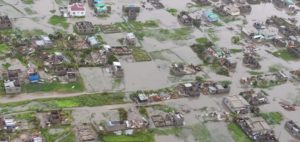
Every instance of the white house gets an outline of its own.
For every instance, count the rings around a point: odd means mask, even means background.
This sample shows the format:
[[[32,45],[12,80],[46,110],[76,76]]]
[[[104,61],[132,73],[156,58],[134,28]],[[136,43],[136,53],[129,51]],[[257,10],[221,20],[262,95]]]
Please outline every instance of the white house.
[[[86,13],[86,11],[83,3],[72,3],[74,4],[70,4],[68,7],[68,12],[71,17],[84,17]]]

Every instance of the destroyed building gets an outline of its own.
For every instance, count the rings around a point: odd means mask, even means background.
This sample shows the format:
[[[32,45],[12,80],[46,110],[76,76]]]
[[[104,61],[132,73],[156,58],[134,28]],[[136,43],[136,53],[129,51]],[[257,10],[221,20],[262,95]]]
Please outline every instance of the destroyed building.
[[[270,127],[265,121],[263,118],[259,117],[247,117],[243,118],[238,118],[235,120],[236,122],[241,128],[253,141],[258,142],[278,142],[274,134],[274,132]]]
[[[112,71],[112,72],[114,76],[119,78],[124,76],[124,71],[122,67],[120,62],[113,62]]]
[[[5,73],[3,73],[4,85],[5,90],[6,94],[14,94],[21,93],[21,80],[20,80],[21,78],[20,73],[21,75],[21,70],[9,70]]]
[[[243,64],[244,64],[248,67],[252,69],[257,69],[261,68],[261,66],[258,61],[253,55],[249,54],[244,54],[243,60]]]
[[[123,121],[108,121],[104,126],[105,131],[108,132],[112,132],[126,130],[127,128],[126,123]]]
[[[81,124],[77,126],[76,127],[77,137],[79,138],[80,142],[87,142],[96,141],[97,139],[97,135],[91,125],[87,124]]]
[[[177,18],[181,24],[185,25],[186,26],[194,26],[198,28],[200,27],[201,23],[201,15],[200,11],[196,11],[191,13],[189,13],[186,11],[181,11],[177,17]]]
[[[191,0],[198,5],[203,6],[210,6],[211,4],[212,3],[208,0]]]
[[[139,12],[140,12],[140,7],[133,5],[126,5],[128,6],[123,6],[122,10],[124,14],[128,19],[129,20],[136,20],[137,17]]]
[[[79,21],[81,22],[76,22],[74,26],[74,29],[76,33],[86,35],[92,34],[96,33],[96,29],[92,23],[88,21]]]
[[[184,124],[184,118],[182,114],[178,113],[169,113],[165,115],[165,117],[162,115],[153,115],[151,116],[151,120],[152,120],[155,126],[155,127],[159,127],[176,126],[183,126]]]
[[[240,15],[240,9],[236,6],[232,4],[228,5],[225,5],[223,8],[224,11],[228,14],[232,16],[236,16]]]
[[[8,29],[12,28],[12,24],[11,21],[8,16],[0,16],[0,29]]]
[[[250,104],[242,97],[238,95],[234,95],[230,96],[227,96],[223,98],[223,102],[224,104],[231,112],[241,114],[246,114],[250,112]]]
[[[266,104],[268,103],[268,100],[266,96],[261,92],[256,93],[252,90],[253,91],[249,91],[241,92],[240,95],[246,100],[247,100],[248,103],[254,106],[256,106]]]
[[[208,92],[212,95],[221,94],[226,94],[230,92],[230,86],[226,84],[216,83],[218,82],[214,82],[210,83],[207,83],[203,85],[207,88]]]
[[[246,14],[251,13],[252,9],[253,8],[249,5],[241,5],[237,8],[239,8],[241,14]]]
[[[188,65],[183,64],[179,63],[181,64],[172,64],[170,68],[170,73],[173,75],[177,76],[190,75],[195,74],[199,71],[201,71],[201,70],[200,66],[196,66],[192,64]]]
[[[286,122],[285,125],[286,130],[294,137],[298,139],[300,139],[300,128],[294,121],[290,120]]]
[[[268,25],[272,25],[276,26],[279,30],[280,33],[288,37],[289,36],[295,36],[300,35],[300,28],[295,25],[290,23],[284,19],[280,17],[274,16],[272,16],[272,17],[266,20],[266,24]]]
[[[147,0],[147,2],[151,3],[152,6],[157,9],[163,9],[164,7],[164,5],[159,1],[161,0]]]
[[[220,58],[220,63],[221,65],[226,67],[226,68],[230,70],[234,70],[236,68],[237,64],[237,62],[231,58],[222,58],[221,60]]]
[[[186,96],[192,97],[196,97],[200,96],[201,90],[201,83],[197,82],[193,83],[190,83],[180,84],[177,88],[179,94]]]
[[[62,118],[61,111],[57,110],[52,110],[48,115],[48,122],[51,124],[58,124],[62,122]]]

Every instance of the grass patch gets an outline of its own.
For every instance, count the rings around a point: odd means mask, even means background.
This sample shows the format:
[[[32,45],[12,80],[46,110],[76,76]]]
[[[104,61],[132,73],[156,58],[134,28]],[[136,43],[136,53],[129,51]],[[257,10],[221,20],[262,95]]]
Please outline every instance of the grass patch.
[[[147,61],[151,61],[151,58],[145,50],[138,48],[133,48],[132,52],[133,50],[132,54],[135,60],[135,61],[140,62]]]
[[[69,23],[68,23],[66,18],[60,16],[54,15],[51,17],[50,18],[48,22],[49,24],[54,25],[60,26],[64,28],[68,28],[69,27]]]
[[[215,31],[214,30],[210,28],[210,29],[207,30],[207,33],[211,40],[211,41],[216,42],[220,39],[215,35]]]
[[[265,74],[263,72],[255,71],[246,71],[250,74],[253,75],[257,76],[255,75],[260,75]]]
[[[281,113],[277,112],[270,112],[266,113],[260,113],[261,117],[263,117],[269,125],[280,124],[283,119],[283,115]]]
[[[62,140],[65,140],[65,142],[72,142],[70,141],[66,141],[66,139],[70,134],[71,132],[72,134],[72,130],[70,126],[62,126],[64,127],[60,127],[48,129],[41,129],[41,133],[43,137],[46,142],[53,142],[62,137],[66,135],[68,135]]]
[[[243,52],[243,49],[229,49],[230,51],[230,53],[235,54],[235,53],[239,53]]]
[[[32,102],[35,102],[43,104],[49,107],[49,109],[53,108],[62,108],[79,107],[90,106],[88,107],[98,106],[115,104],[119,104],[124,103],[123,98],[124,100],[124,94],[122,93],[103,93],[99,94],[88,94],[79,96],[62,98],[39,99],[32,101],[25,101],[10,103],[0,104],[0,107],[7,108],[15,107],[20,106],[24,106]]]
[[[229,123],[227,127],[231,135],[235,142],[252,142],[248,136],[242,131],[238,125],[232,122],[230,123]]]
[[[220,22],[213,22],[212,24],[218,27],[220,27],[224,25]]]
[[[155,105],[154,104],[153,109],[160,110],[167,113],[174,112],[176,112],[176,109],[167,105]]]
[[[140,107],[139,110],[139,112],[143,117],[148,118],[149,118],[149,115],[147,111],[146,107]]]
[[[3,43],[1,44],[0,45],[0,54],[6,53],[9,49],[9,45],[8,47],[7,45]]]
[[[273,65],[269,67],[269,71],[275,73],[273,72],[277,72],[283,69],[283,66],[279,64],[274,64],[276,65]]]
[[[182,28],[179,28],[170,30],[166,29],[156,29],[141,31],[141,34],[143,34],[143,36],[149,37],[153,37],[158,40],[160,41],[171,40],[186,40],[188,39],[190,34],[192,30],[190,28],[186,27]]]
[[[30,93],[37,92],[57,92],[64,93],[81,92],[85,90],[85,89],[84,85],[82,81],[78,81],[78,82],[64,84],[58,83],[60,82],[45,83],[27,84],[22,86],[22,92]]]
[[[192,126],[191,125],[192,134],[194,137],[196,141],[203,142],[210,142],[212,138],[211,139],[211,135],[209,131],[205,125],[200,123]]]
[[[33,11],[31,8],[27,7],[23,9],[25,10],[24,11],[29,15],[36,14],[38,12]]]
[[[180,137],[180,136],[182,133],[182,128],[180,127],[172,127],[170,128],[157,128],[151,129],[151,131],[153,134],[160,135],[174,135],[178,137]]]
[[[68,136],[66,136],[61,140],[59,141],[62,142],[75,142],[76,140],[76,138],[75,133],[71,131],[71,132],[66,135]]]
[[[18,120],[26,120],[32,122],[36,120],[36,117],[34,112],[31,112],[27,113],[21,113],[14,115],[14,118]]]
[[[115,25],[123,31],[127,31],[128,32],[133,31],[137,30],[135,31],[144,30],[146,28],[151,28],[158,27],[159,25],[159,21],[155,20],[148,20],[144,22],[139,21],[135,21],[121,22],[115,23]]]
[[[272,53],[272,55],[277,56],[275,57],[281,58],[286,61],[296,60],[297,58],[293,55],[289,53],[287,49],[281,49],[283,50],[279,50],[277,51]]]
[[[102,137],[103,141],[106,142],[155,142],[154,136],[153,134],[146,131],[144,132],[138,132],[133,135],[128,135],[130,136],[124,135],[119,135],[121,136],[115,135],[106,135]]]
[[[34,0],[23,0],[21,1],[25,4],[34,4]]]
[[[169,8],[168,10],[167,8],[167,13],[168,11],[171,15],[176,16],[178,11],[176,10],[178,9],[173,8]]]

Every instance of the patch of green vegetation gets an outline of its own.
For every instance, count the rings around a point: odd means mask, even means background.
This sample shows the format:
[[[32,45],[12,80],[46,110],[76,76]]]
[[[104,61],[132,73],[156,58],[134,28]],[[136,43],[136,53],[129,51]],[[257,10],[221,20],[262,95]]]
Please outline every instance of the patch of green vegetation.
[[[32,122],[36,120],[36,117],[34,112],[31,112],[27,113],[21,113],[14,115],[14,118],[18,120],[26,120]]]
[[[133,50],[132,54],[135,60],[135,61],[140,62],[147,61],[151,61],[151,57],[149,55],[145,50],[138,48],[133,48],[132,52]]]
[[[269,125],[280,124],[283,119],[283,115],[281,113],[277,112],[269,112],[265,113],[260,113],[260,116],[264,118]]]
[[[24,106],[32,102],[35,102],[43,104],[49,107],[49,109],[54,108],[62,108],[79,107],[90,106],[88,107],[97,106],[108,105],[115,104],[119,104],[124,103],[123,98],[124,100],[124,94],[122,93],[102,93],[100,94],[89,94],[71,97],[61,98],[60,98],[38,99],[33,101],[23,101],[11,103],[2,103],[1,102],[0,107],[7,108],[15,107],[20,106]]]
[[[155,20],[148,20],[144,22],[139,21],[135,21],[121,22],[115,23],[115,25],[124,31],[130,32],[131,31],[135,31],[144,30],[146,28],[152,28],[157,27],[159,26],[159,22]]]
[[[3,43],[1,44],[0,45],[0,54],[6,53],[9,49],[9,45],[8,47],[7,45]]]
[[[229,52],[233,54],[243,52],[243,49],[228,49],[231,51]]]
[[[128,115],[127,111],[123,108],[119,108],[118,110],[119,114],[119,119],[122,121],[124,121],[128,119]]]
[[[114,61],[115,62],[118,61],[117,57],[115,55],[112,54],[108,55],[107,60],[108,58],[107,63],[108,64],[112,65]]]
[[[38,12],[33,11],[31,8],[27,7],[23,9],[25,10],[24,11],[29,15],[36,14]]]
[[[272,53],[272,55],[276,56],[277,57],[281,58],[286,61],[296,60],[298,58],[293,55],[289,53],[287,49],[281,49],[283,50],[279,50],[277,51]]]
[[[216,60],[211,64],[209,65],[212,70],[219,75],[228,76],[229,76],[229,70],[226,68],[221,66],[217,60]]]
[[[212,24],[218,27],[220,27],[224,25],[220,22],[213,22]]]
[[[277,72],[283,69],[283,66],[279,64],[274,64],[276,65],[273,65],[269,67],[269,71],[275,73],[273,72]]]
[[[6,64],[2,64],[3,68],[7,69],[12,65],[9,63],[4,63]]]
[[[236,20],[236,18],[232,16],[221,16],[220,18],[223,22],[228,23],[232,22]]]
[[[55,0],[55,2],[59,5],[65,4],[63,2],[63,1],[64,0]]]
[[[255,71],[251,71],[253,70],[249,71],[246,71],[252,75],[260,75],[265,74],[263,72]]]
[[[176,10],[178,9],[172,8],[168,8],[167,10],[171,15],[176,16],[178,11]]]
[[[154,104],[153,109],[160,110],[167,113],[172,112],[176,112],[176,109],[167,105],[155,105]]]
[[[238,125],[232,122],[230,123],[229,123],[227,127],[231,135],[235,142],[252,142],[248,136],[242,131]]]
[[[147,110],[146,107],[140,107],[139,110],[139,112],[143,117],[148,118],[149,118],[149,115]]]
[[[141,131],[143,132],[138,132],[133,135],[119,135],[121,136],[115,135],[104,135],[102,138],[104,142],[155,142],[154,136],[153,134],[146,131],[145,132]]]
[[[76,82],[71,83],[63,84],[59,82],[45,83],[27,84],[22,86],[22,92],[30,93],[35,92],[54,92],[52,91],[63,93],[80,92],[84,91],[85,89],[84,84],[81,80]]]
[[[34,4],[34,0],[23,0],[21,1],[25,4]]]
[[[239,44],[241,39],[240,38],[239,36],[234,36],[231,38],[231,42],[234,44]]]
[[[209,37],[211,40],[211,41],[216,42],[220,39],[215,35],[215,31],[214,30],[210,28],[210,29],[207,30],[207,33]]]
[[[188,39],[191,32],[191,29],[187,27],[183,27],[185,28],[179,28],[170,30],[166,29],[156,29],[140,31],[143,36],[149,37],[153,37],[158,40],[160,41],[171,40],[184,40]]]
[[[66,134],[68,136],[65,136],[62,140],[61,138],[60,142],[75,142],[76,141],[76,137],[74,132],[71,131],[70,133]]]
[[[201,123],[191,126],[192,134],[194,137],[196,141],[203,142],[210,142],[212,138],[211,139],[211,135],[209,131],[205,125]]]
[[[70,135],[71,132],[72,134],[72,130],[70,126],[64,126],[55,128],[47,129],[41,129],[41,133],[43,137],[46,142],[53,142],[60,138],[65,136],[66,135]],[[67,142],[72,142],[70,141],[64,141]]]
[[[150,130],[151,132],[152,133],[158,135],[174,135],[178,137],[180,136],[182,132],[182,128],[180,127],[173,127],[169,128],[155,128]]]
[[[51,17],[50,18],[48,22],[49,24],[53,25],[57,26],[56,25],[60,26],[64,28],[68,28],[69,27],[69,23],[68,23],[66,18],[60,16],[54,15]]]

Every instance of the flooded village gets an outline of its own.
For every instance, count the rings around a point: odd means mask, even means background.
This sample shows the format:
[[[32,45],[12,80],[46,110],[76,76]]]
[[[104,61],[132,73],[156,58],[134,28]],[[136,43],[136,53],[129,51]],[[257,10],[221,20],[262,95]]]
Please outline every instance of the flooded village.
[[[0,142],[164,142],[168,141],[183,142],[300,142],[300,40],[300,0],[294,0],[0,0]]]

